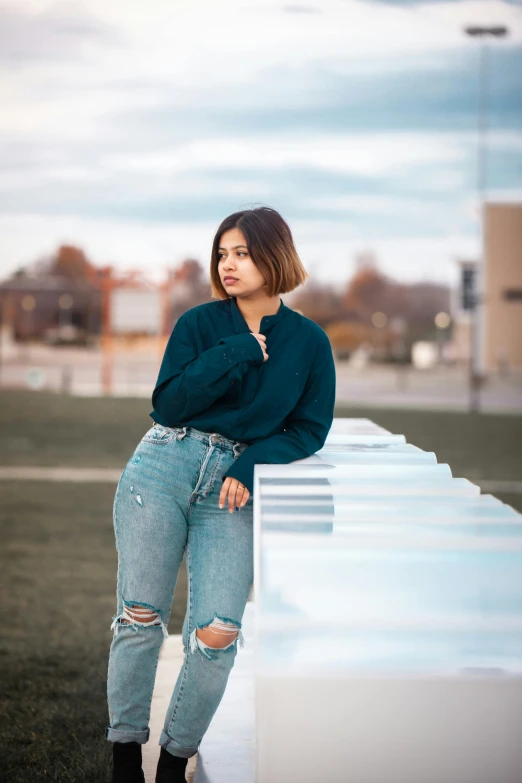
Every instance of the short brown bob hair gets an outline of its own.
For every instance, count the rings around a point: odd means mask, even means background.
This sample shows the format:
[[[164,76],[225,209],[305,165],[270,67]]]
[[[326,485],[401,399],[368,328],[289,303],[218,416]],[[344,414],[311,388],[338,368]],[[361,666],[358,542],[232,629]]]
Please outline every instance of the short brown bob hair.
[[[254,263],[264,277],[268,296],[274,296],[292,291],[310,276],[303,265],[295,248],[290,228],[278,212],[270,207],[261,206],[254,208],[236,212],[224,219],[217,230],[212,246],[210,271],[212,295],[220,299],[231,298],[223,286],[218,271],[220,242],[223,233],[237,227],[243,232],[249,253]]]

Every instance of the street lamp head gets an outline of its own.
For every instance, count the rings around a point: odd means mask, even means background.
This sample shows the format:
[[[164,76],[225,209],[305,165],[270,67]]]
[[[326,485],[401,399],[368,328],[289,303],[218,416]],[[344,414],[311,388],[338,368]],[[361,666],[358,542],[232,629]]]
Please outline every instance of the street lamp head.
[[[472,25],[474,26],[468,26],[464,28],[466,34],[472,37],[480,37],[493,36],[499,38],[507,36],[509,32],[507,27],[502,25],[484,26]]]

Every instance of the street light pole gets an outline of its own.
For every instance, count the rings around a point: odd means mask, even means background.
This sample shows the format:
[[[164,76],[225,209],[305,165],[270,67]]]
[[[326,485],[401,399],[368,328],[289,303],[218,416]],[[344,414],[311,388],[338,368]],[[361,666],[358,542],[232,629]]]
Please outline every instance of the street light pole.
[[[479,204],[480,240],[481,249],[475,275],[475,287],[474,304],[470,314],[471,318],[471,329],[469,373],[470,410],[477,413],[480,409],[480,389],[485,376],[483,351],[484,339],[484,320],[486,252],[485,204],[487,193],[487,122],[489,53],[487,45],[487,37],[503,38],[508,34],[508,28],[504,26],[477,26],[465,27],[465,33],[471,37],[480,39],[479,58],[479,72],[477,126],[477,192]]]

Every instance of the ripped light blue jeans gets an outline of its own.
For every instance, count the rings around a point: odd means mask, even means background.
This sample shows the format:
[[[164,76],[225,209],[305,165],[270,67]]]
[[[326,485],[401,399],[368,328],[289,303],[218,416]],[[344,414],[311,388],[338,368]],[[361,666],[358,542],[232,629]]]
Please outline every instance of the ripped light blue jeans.
[[[107,686],[109,722],[104,734],[109,741],[146,743],[149,738],[150,709],[160,649],[164,640],[179,569],[185,550],[188,575],[188,601],[182,632],[184,660],[171,697],[159,743],[174,755],[187,758],[194,755],[222,698],[237,652],[237,644],[243,645],[241,622],[253,580],[253,499],[252,494],[244,506],[230,514],[227,501],[222,509],[218,504],[224,474],[247,444],[230,440],[216,433],[206,433],[189,426],[171,428],[156,424],[147,431],[123,470],[114,497],[113,516],[118,563],[117,582],[117,610],[111,626],[114,630],[109,655]],[[201,640],[195,631],[207,627],[221,643],[213,646]]]

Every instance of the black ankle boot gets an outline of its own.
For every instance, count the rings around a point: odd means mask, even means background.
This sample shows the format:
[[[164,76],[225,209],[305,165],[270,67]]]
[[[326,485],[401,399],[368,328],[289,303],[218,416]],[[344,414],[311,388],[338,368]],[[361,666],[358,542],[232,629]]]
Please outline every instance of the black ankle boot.
[[[185,783],[186,779],[185,774],[186,767],[188,762],[187,758],[178,757],[171,754],[163,747],[161,747],[155,779],[155,783]]]
[[[115,741],[113,744],[113,762],[112,783],[145,783],[145,779],[142,767],[142,751],[141,744],[135,741],[127,742],[121,742]]]

